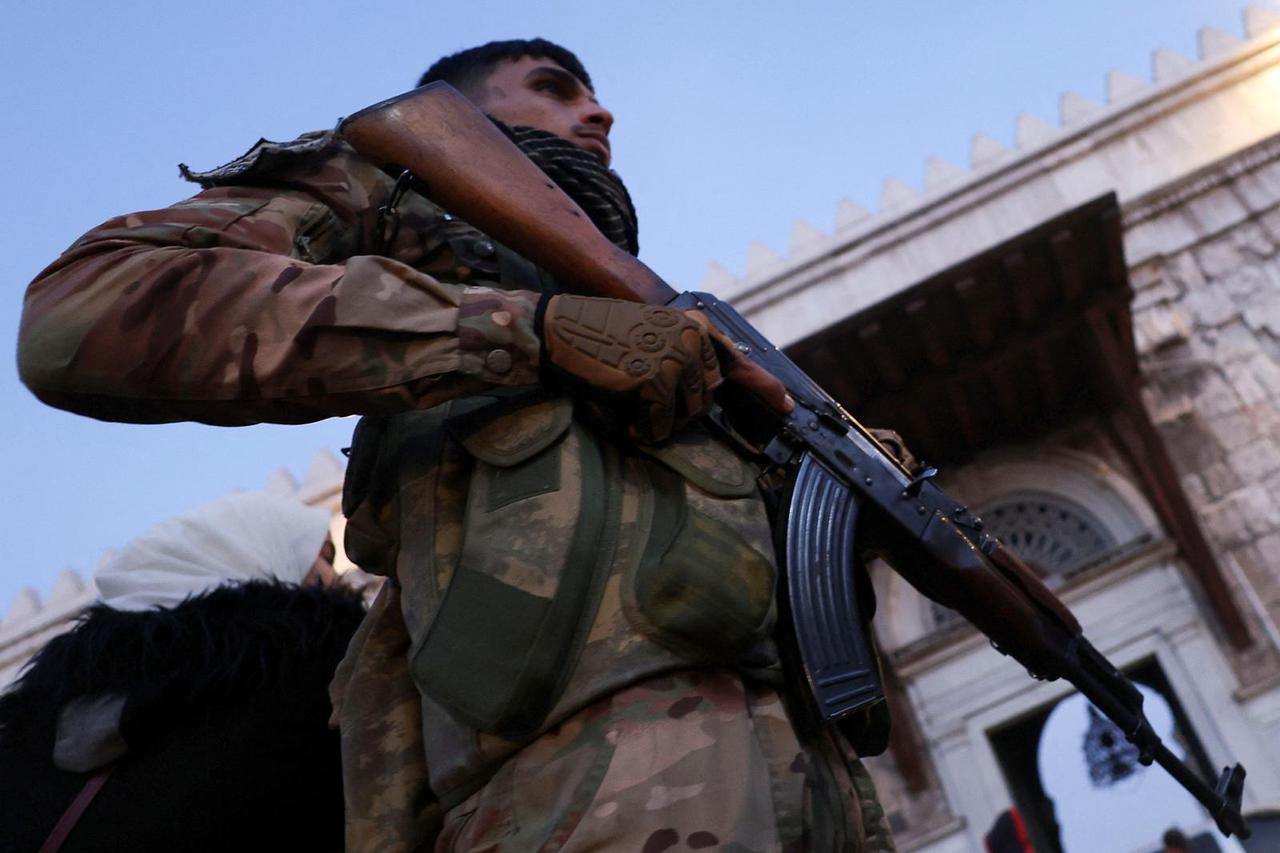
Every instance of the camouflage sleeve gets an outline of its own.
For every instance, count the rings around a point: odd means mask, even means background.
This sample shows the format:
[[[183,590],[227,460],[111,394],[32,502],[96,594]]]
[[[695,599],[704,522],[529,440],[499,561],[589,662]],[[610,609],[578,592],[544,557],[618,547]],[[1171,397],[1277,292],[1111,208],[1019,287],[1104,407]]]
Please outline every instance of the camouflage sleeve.
[[[168,209],[120,216],[87,233],[31,283],[26,296],[19,341],[19,371],[25,384],[48,404],[102,419],[135,422],[194,420],[217,424],[298,423],[337,415],[379,413],[426,407],[494,385],[536,384],[539,346],[532,325],[538,295],[445,283],[390,258],[354,252],[365,245],[375,184],[331,163],[289,189],[243,186],[209,189]]]

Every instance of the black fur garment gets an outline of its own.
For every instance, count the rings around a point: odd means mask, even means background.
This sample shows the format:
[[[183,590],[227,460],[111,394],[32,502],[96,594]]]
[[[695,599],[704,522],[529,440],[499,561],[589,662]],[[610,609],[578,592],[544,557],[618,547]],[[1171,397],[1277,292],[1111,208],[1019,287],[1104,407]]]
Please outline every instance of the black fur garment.
[[[221,587],[167,609],[128,613],[97,605],[85,611],[73,630],[50,641],[0,701],[0,851],[36,851],[88,776],[56,770],[51,759],[60,708],[78,697],[114,692],[127,696],[120,728],[129,749],[62,848],[67,853],[92,850],[340,850],[342,846],[342,793],[337,733],[328,728],[328,683],[364,613],[358,596],[346,591],[255,582]]]

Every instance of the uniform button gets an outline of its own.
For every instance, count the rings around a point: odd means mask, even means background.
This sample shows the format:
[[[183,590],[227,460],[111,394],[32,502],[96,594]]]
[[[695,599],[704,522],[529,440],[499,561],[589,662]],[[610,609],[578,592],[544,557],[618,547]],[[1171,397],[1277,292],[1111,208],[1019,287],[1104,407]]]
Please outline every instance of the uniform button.
[[[500,349],[491,350],[486,356],[485,363],[488,369],[494,373],[499,374],[505,374],[509,372],[513,365],[513,360],[511,355],[508,351]]]
[[[454,220],[454,216],[448,213],[444,213],[442,216],[443,221],[450,222]]]
[[[486,239],[480,239],[475,242],[473,246],[473,250],[477,256],[484,258],[492,256],[495,251],[495,247],[493,243]]]

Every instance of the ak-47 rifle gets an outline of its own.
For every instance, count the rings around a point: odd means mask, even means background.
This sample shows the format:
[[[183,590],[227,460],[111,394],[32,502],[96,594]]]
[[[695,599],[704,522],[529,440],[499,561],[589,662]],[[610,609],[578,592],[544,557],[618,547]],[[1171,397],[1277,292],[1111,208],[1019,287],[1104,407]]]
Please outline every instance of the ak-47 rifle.
[[[742,418],[743,399],[727,400],[711,414],[717,426],[790,475],[781,551],[786,591],[804,672],[820,715],[832,721],[882,699],[882,689],[857,599],[855,535],[863,512],[888,563],[927,597],[957,611],[989,637],[997,649],[1021,662],[1037,679],[1065,678],[1123,731],[1144,764],[1159,763],[1206,807],[1223,833],[1247,838],[1250,831],[1240,812],[1245,769],[1239,764],[1226,768],[1212,789],[1163,744],[1143,714],[1141,692],[1085,639],[1072,613],[1016,555],[983,530],[982,522],[933,483],[934,469],[906,471],[870,432],[728,305],[706,293],[677,293],[644,264],[612,244],[593,225],[585,213],[463,96],[445,83],[435,83],[364,109],[341,122],[337,131],[361,154],[379,165],[406,168],[427,184],[432,199],[572,286],[576,293],[702,310],[744,355],[782,381],[796,405],[785,417],[759,405]]]

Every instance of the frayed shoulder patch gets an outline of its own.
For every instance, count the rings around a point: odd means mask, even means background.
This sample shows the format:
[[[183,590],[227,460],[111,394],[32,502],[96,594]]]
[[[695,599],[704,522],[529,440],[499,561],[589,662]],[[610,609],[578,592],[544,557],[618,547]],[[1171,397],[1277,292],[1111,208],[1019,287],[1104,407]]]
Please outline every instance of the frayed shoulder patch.
[[[208,171],[193,171],[184,163],[178,164],[182,178],[206,188],[248,182],[264,177],[285,165],[324,151],[337,142],[332,131],[316,131],[306,133],[291,141],[277,142],[261,139],[244,154],[224,165]]]

